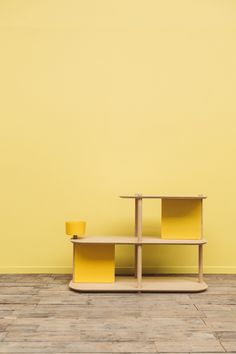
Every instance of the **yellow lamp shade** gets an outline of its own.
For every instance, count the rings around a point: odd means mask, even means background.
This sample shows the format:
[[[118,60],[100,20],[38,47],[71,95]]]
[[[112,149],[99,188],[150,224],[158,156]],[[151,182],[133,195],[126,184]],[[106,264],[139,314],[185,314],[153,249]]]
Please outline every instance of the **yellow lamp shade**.
[[[66,223],[66,234],[69,235],[74,236],[78,236],[82,237],[85,233],[86,226],[86,222],[82,221],[69,221],[67,222]]]

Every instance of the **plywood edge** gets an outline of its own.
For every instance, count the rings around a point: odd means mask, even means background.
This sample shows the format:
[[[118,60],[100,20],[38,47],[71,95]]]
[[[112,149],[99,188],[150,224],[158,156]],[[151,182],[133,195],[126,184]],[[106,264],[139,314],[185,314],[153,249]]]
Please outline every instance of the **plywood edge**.
[[[69,284],[69,288],[76,291],[83,292],[135,292],[139,291],[138,287],[137,286],[137,280],[133,277],[123,277],[126,279],[122,279],[122,277],[116,277],[116,281],[113,283],[76,283],[72,281]]]
[[[79,244],[136,244],[138,241],[137,237],[127,236],[117,236],[108,235],[104,236],[88,236],[81,238],[76,238],[78,239],[72,238],[70,239],[72,243]]]
[[[197,199],[202,200],[200,199],[205,199],[208,197],[206,196],[201,195],[197,196],[171,196],[153,195],[121,195],[118,197],[122,198],[131,199]]]
[[[189,277],[175,277],[171,276],[167,277],[147,277],[143,277],[141,286],[137,286],[137,280],[133,277],[116,277],[116,281],[113,283],[76,283],[71,281],[69,285],[70,289],[81,292],[157,292],[155,293],[164,292],[169,293],[171,292],[176,293],[180,292],[189,293],[201,292],[205,291],[208,287],[205,282],[199,282],[197,278]]]
[[[197,245],[206,244],[208,240],[204,239],[184,239],[158,238],[153,237],[143,236],[142,240],[142,244],[165,245]]]
[[[173,239],[169,238],[167,239],[156,236],[150,237],[152,236],[143,236],[139,241],[137,237],[123,236],[86,236],[86,237],[75,239],[71,237],[71,242],[74,244],[105,244],[103,245],[110,244],[125,244],[156,245],[196,245],[205,244],[208,242],[204,239]]]

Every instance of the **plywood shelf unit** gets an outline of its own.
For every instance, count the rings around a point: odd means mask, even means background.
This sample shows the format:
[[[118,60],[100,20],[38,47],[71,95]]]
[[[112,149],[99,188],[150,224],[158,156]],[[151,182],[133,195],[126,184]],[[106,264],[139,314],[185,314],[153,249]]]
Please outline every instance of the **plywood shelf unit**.
[[[71,238],[74,250],[73,265],[73,278],[69,285],[71,289],[79,291],[98,292],[199,292],[207,289],[207,285],[203,280],[203,245],[208,242],[203,238],[202,215],[202,202],[206,197],[201,195],[197,196],[170,196],[148,195],[135,194],[137,195],[122,195],[121,198],[134,199],[135,203],[135,236],[88,236],[81,238]],[[188,276],[147,276],[142,274],[142,249],[143,245],[174,245],[179,246],[183,245],[198,246],[198,277]],[[142,235],[142,205],[143,199],[161,199],[162,203],[162,232],[161,236],[146,236]],[[134,276],[115,276],[115,245],[133,245],[135,250],[135,272]]]

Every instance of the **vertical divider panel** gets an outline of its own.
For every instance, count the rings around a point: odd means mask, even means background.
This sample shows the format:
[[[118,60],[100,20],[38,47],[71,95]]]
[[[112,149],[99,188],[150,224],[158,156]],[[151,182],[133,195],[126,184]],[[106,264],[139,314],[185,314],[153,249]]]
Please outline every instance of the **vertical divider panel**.
[[[77,244],[75,249],[74,258],[74,275],[73,273],[74,282],[79,283],[114,283],[115,279],[115,244]]]
[[[77,244],[73,243],[73,258],[72,262],[73,272],[72,279],[74,283],[75,281],[75,259],[76,245]]]
[[[200,203],[201,201],[201,239],[203,239],[203,199],[201,199]]]
[[[202,202],[200,199],[170,198],[162,198],[162,205],[161,228],[161,237],[164,239],[201,239],[202,235]]]

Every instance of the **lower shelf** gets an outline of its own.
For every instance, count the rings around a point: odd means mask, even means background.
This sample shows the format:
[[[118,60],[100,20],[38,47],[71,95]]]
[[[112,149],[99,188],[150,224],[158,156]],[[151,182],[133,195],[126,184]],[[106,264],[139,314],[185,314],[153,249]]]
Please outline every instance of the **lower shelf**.
[[[69,287],[74,290],[82,292],[200,292],[206,290],[208,286],[205,282],[199,282],[197,278],[192,277],[172,276],[144,276],[142,279],[142,286],[140,287],[137,286],[137,279],[133,277],[127,276],[117,276],[114,283],[76,283],[72,281],[70,282]]]

